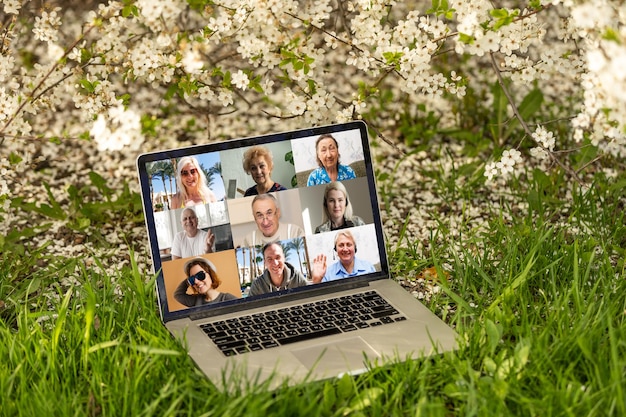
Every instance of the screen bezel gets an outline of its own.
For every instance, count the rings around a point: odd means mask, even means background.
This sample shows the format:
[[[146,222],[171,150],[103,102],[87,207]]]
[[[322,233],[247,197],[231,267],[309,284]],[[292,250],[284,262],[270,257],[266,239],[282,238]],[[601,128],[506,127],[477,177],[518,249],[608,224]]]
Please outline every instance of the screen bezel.
[[[146,226],[154,272],[156,276],[157,297],[161,316],[164,322],[190,316],[209,316],[226,312],[255,308],[297,298],[303,298],[322,293],[330,293],[343,289],[363,285],[372,280],[389,278],[389,268],[381,219],[375,177],[369,143],[368,127],[362,120],[344,123],[250,137],[152,152],[141,155],[136,159]],[[154,210],[152,204],[150,184],[146,166],[151,162],[167,159],[180,158],[184,156],[224,151],[237,148],[258,145],[265,145],[281,141],[288,141],[327,134],[332,134],[350,130],[359,130],[371,206],[380,262],[380,271],[364,275],[282,291],[251,299],[239,299],[213,305],[209,304],[173,311],[169,309],[157,239],[156,228],[151,226],[155,223]]]

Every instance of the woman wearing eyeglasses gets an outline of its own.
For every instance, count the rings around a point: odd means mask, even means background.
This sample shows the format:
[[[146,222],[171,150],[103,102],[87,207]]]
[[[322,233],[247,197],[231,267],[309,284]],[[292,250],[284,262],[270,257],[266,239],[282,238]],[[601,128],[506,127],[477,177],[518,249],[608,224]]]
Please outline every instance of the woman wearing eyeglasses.
[[[223,293],[217,290],[221,283],[216,271],[215,267],[209,260],[199,257],[192,259],[185,263],[184,270],[187,278],[179,284],[174,293],[174,298],[182,304],[188,307],[198,306],[210,303],[217,303],[236,299],[237,297],[229,293]]]
[[[197,205],[206,204],[217,201],[215,194],[210,189],[205,175],[195,157],[188,156],[181,158],[178,162],[176,179],[178,187],[178,192],[172,198],[172,209],[182,208]]]

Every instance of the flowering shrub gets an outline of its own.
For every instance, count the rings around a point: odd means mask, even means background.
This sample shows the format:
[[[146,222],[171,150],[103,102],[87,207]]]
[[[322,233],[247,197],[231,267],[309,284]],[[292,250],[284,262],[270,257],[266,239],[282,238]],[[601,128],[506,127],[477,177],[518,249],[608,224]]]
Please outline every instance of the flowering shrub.
[[[626,153],[626,4],[607,0],[539,0],[490,2],[486,0],[395,1],[391,0],[138,0],[109,1],[86,11],[65,2],[48,2],[42,10],[27,0],[4,0],[0,24],[0,137],[3,155],[0,193],[8,195],[5,174],[54,152],[49,143],[61,140],[92,140],[99,151],[136,150],[150,142],[166,147],[184,139],[192,142],[364,118],[381,138],[399,135],[401,121],[432,117],[439,132],[478,129],[505,153],[484,166],[488,179],[509,175],[526,158],[546,159],[566,167],[558,152],[590,144],[618,158]]]

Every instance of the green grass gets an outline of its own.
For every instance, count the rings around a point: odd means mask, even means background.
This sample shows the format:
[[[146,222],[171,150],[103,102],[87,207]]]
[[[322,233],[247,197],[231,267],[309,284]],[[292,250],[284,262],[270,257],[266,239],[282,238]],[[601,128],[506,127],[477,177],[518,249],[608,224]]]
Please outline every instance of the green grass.
[[[101,272],[105,265],[86,266],[82,260],[49,256],[23,242],[0,256],[0,364],[0,415],[111,416],[259,415],[302,416],[386,415],[391,416],[494,416],[585,416],[626,415],[626,278],[624,269],[625,225],[623,188],[602,179],[588,191],[575,191],[567,205],[546,191],[547,184],[518,185],[512,200],[529,202],[527,211],[508,222],[502,214],[513,206],[508,203],[492,213],[486,230],[464,236],[459,246],[456,236],[435,235],[428,249],[418,242],[406,242],[389,250],[398,274],[409,274],[430,265],[450,271],[450,279],[439,283],[443,289],[426,303],[460,333],[460,350],[420,361],[402,362],[364,375],[283,388],[272,393],[259,386],[246,395],[220,393],[202,376],[177,342],[172,339],[158,318],[152,277],[132,262],[111,275]],[[381,186],[393,198],[393,177]],[[473,195],[469,189],[454,193],[454,198]],[[44,259],[47,268],[36,267]]]

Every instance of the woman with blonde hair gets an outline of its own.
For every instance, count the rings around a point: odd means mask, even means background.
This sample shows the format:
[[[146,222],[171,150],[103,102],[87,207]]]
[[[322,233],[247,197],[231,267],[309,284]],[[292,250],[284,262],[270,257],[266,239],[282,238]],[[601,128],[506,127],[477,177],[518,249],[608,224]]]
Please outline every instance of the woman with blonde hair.
[[[335,181],[330,183],[325,187],[323,205],[323,211],[322,224],[315,229],[315,233],[318,233],[364,225],[366,223],[359,217],[353,215],[352,206],[349,201],[349,195],[344,185],[341,182]]]
[[[273,169],[273,158],[270,150],[262,146],[253,146],[244,153],[243,160],[243,168],[246,173],[250,175],[256,184],[245,191],[244,197],[268,193],[271,192],[286,190],[286,188],[271,179],[271,173]]]
[[[177,164],[177,169],[176,180],[178,187],[178,192],[172,198],[172,209],[184,208],[189,206],[206,204],[217,201],[215,194],[209,189],[206,177],[196,158],[191,156],[187,156],[180,159]]]

